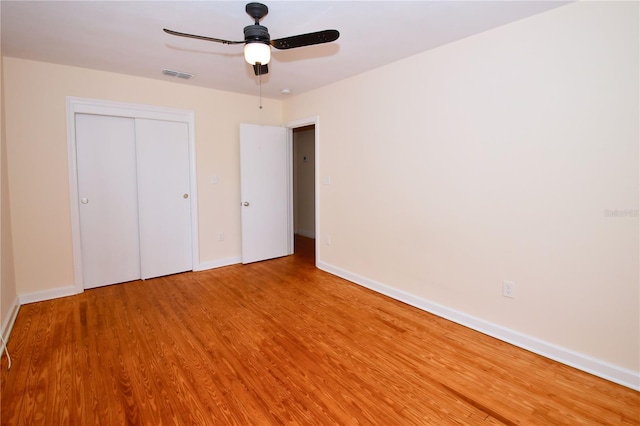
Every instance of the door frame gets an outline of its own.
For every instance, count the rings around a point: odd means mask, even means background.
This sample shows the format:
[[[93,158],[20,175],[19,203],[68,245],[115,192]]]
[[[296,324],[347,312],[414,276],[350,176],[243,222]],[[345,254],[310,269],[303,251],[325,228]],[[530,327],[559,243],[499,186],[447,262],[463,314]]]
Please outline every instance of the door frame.
[[[190,194],[191,224],[192,266],[195,271],[199,262],[197,195],[194,111],[189,110],[175,109],[150,105],[134,104],[76,97],[66,97],[67,139],[69,183],[71,226],[74,272],[74,286],[77,293],[83,293],[84,287],[82,265],[82,255],[80,235],[80,212],[78,202],[79,197],[77,167],[75,114],[88,114],[134,118],[141,118],[168,121],[185,122],[188,127]]]
[[[320,236],[320,188],[319,184],[320,180],[320,145],[319,130],[320,124],[318,116],[314,116],[285,123],[284,126],[287,130],[287,150],[289,170],[289,186],[288,190],[289,194],[289,241],[290,250],[293,254],[294,248],[294,231],[293,208],[293,130],[297,128],[314,125],[314,147],[315,153],[314,174],[315,198],[314,202],[315,216],[315,264],[317,265],[319,260]]]

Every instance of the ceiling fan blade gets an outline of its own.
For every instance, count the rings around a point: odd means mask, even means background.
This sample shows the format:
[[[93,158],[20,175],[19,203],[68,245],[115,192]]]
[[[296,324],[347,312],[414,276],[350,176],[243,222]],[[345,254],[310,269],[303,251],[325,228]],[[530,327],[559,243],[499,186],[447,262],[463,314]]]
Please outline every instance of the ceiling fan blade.
[[[256,76],[266,75],[268,72],[268,64],[263,65],[261,64],[254,64],[253,66],[254,72]]]
[[[167,29],[163,29],[163,31],[171,35],[184,37],[216,42],[226,44],[244,44],[246,41],[232,41],[215,38],[203,36],[184,33],[179,32]]]
[[[272,46],[278,49],[288,49],[330,42],[337,40],[339,36],[339,32],[336,30],[326,30],[317,32],[304,34],[273,40],[270,42]]]

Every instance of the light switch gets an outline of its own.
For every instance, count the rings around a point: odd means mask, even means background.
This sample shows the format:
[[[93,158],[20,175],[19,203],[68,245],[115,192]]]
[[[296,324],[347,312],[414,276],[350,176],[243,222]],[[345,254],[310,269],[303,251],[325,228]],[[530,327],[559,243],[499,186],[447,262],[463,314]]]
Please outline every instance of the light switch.
[[[331,185],[331,176],[324,176],[322,180],[323,184],[326,185]]]
[[[218,176],[216,175],[212,175],[210,179],[212,184],[218,184]]]

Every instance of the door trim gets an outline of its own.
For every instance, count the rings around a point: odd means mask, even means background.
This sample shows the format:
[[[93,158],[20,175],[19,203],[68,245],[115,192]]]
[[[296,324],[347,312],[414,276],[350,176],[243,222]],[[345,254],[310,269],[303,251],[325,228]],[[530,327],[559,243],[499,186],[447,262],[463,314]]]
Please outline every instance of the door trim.
[[[78,192],[75,117],[78,113],[171,121],[183,122],[188,125],[189,137],[189,162],[191,222],[192,267],[195,271],[199,263],[198,225],[195,139],[194,132],[194,112],[190,110],[175,109],[150,105],[133,104],[93,99],[73,97],[66,97],[68,163],[71,227],[74,270],[74,286],[77,293],[82,293],[84,289],[80,232],[80,215],[78,203],[79,196]]]
[[[314,116],[289,122],[284,124],[287,129],[288,158],[287,162],[289,166],[289,217],[291,218],[289,224],[289,242],[292,253],[294,245],[293,203],[293,169],[292,165],[293,159],[293,129],[314,124],[314,144],[315,154],[314,175],[315,184],[315,232],[316,236],[315,241],[315,264],[317,265],[319,261],[320,235],[321,237],[320,226],[320,142],[319,132],[320,124],[319,116]]]

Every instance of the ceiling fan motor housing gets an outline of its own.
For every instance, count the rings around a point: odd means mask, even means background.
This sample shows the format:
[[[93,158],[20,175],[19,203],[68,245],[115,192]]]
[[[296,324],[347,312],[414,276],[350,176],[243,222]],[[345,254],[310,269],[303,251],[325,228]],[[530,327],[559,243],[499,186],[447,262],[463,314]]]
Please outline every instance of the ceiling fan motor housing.
[[[270,40],[270,36],[267,27],[260,25],[251,25],[244,28],[244,36],[245,42],[249,43],[254,42],[261,42],[269,45]]]

